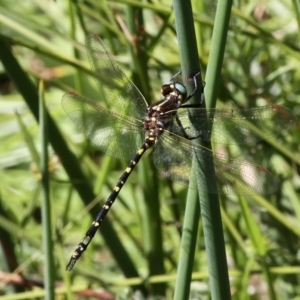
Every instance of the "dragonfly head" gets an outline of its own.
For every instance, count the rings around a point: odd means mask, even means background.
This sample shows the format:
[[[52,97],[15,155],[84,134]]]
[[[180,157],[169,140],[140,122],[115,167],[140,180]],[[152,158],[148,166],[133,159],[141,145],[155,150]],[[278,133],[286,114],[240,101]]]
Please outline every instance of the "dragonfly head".
[[[184,85],[180,83],[171,81],[166,83],[165,83],[162,85],[161,92],[164,97],[166,97],[171,94],[181,98],[182,102],[187,98],[187,91]]]

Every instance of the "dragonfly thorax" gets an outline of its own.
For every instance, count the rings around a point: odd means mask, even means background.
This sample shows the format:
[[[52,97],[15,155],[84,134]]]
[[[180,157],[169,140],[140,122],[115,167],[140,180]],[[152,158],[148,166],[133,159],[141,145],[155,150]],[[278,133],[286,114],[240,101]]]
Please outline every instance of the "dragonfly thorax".
[[[165,129],[169,127],[177,113],[177,110],[186,99],[187,95],[185,87],[179,83],[170,82],[162,86],[162,93],[165,98],[161,100],[148,107],[147,111],[147,115],[143,122],[144,130],[148,132],[147,138],[150,138],[153,143],[156,143],[159,137],[163,133]]]

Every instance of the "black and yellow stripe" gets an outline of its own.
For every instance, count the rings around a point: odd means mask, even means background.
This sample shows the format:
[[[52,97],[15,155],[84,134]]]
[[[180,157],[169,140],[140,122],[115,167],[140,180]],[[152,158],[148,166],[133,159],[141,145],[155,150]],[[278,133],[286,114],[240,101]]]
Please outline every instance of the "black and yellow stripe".
[[[102,222],[105,218],[108,212],[115,201],[124,184],[125,184],[131,173],[143,155],[148,149],[154,145],[156,139],[152,136],[153,132],[151,130],[149,136],[145,140],[141,148],[137,152],[135,156],[132,160],[119,179],[115,187],[103,206],[99,213],[86,233],[84,238],[78,245],[71,257],[69,262],[66,267],[66,270],[71,271],[76,262],[87,248],[97,231]]]

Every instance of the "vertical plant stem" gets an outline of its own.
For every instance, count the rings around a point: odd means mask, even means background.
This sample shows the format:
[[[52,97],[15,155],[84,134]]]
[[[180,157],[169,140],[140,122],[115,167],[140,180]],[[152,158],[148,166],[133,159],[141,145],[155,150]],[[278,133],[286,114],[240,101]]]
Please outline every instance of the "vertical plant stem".
[[[44,270],[45,278],[44,276],[45,288],[45,299],[50,300],[54,299],[55,294],[54,291],[54,281],[55,273],[53,251],[52,227],[51,216],[51,207],[49,185],[48,160],[48,128],[47,117],[44,99],[44,86],[43,81],[40,81],[39,90],[39,111],[40,131],[41,149],[41,153],[40,168],[42,177],[41,178],[42,183],[41,187],[42,193],[41,197],[42,199],[42,217],[43,239],[43,246],[45,262],[44,266]]]
[[[209,274],[212,299],[216,300],[217,299],[231,299],[225,248],[222,226],[219,202],[217,197],[210,197],[211,199],[203,197],[200,203],[203,223],[205,242],[208,260]],[[206,103],[207,107],[215,107],[218,92],[219,82],[221,75],[222,64],[223,60],[229,23],[230,13],[232,2],[229,0],[218,2],[210,52],[207,71],[205,80],[207,84],[205,89]]]
[[[227,0],[218,2],[215,20],[209,57],[207,70],[205,80],[206,84],[205,89],[205,94],[206,104],[207,108],[213,108],[216,106],[216,102],[218,94],[221,75],[222,66],[226,43],[228,28],[229,30],[229,24],[232,2],[231,0]]]
[[[186,208],[185,211],[185,215],[181,240],[179,257],[177,273],[174,296],[174,299],[189,299],[190,286],[191,280],[191,276],[193,269],[194,259],[196,244],[199,218],[200,214],[200,210],[197,190],[189,189],[188,191]]]
[[[71,25],[70,27],[71,29],[71,34],[70,34],[73,39],[76,40],[76,22],[75,17],[74,6],[76,5],[73,1],[69,0],[69,13]],[[81,74],[80,70],[77,69],[75,73],[75,84],[76,90],[78,93],[82,93],[82,85]],[[80,57],[80,55],[78,50],[75,46],[73,50],[74,52],[74,58],[75,56],[78,60]]]
[[[186,206],[180,249],[176,282],[175,286],[174,299],[188,299],[190,290],[191,276],[193,269],[195,250],[200,213],[199,204],[199,200],[197,190],[189,189]],[[190,1],[173,0],[173,2],[176,26],[182,70],[183,78],[189,77],[198,73],[200,69],[193,20],[192,8]],[[201,76],[198,76],[198,89],[193,99],[201,99],[201,93],[202,87]],[[195,88],[188,84],[188,87],[190,92]]]

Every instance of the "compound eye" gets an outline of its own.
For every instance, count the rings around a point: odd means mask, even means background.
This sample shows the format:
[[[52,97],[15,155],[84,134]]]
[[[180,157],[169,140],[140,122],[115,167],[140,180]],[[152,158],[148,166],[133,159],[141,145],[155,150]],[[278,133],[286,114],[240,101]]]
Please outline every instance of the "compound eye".
[[[187,91],[184,85],[180,83],[174,83],[175,87],[175,89],[184,97],[182,98],[186,98],[187,94]]]

